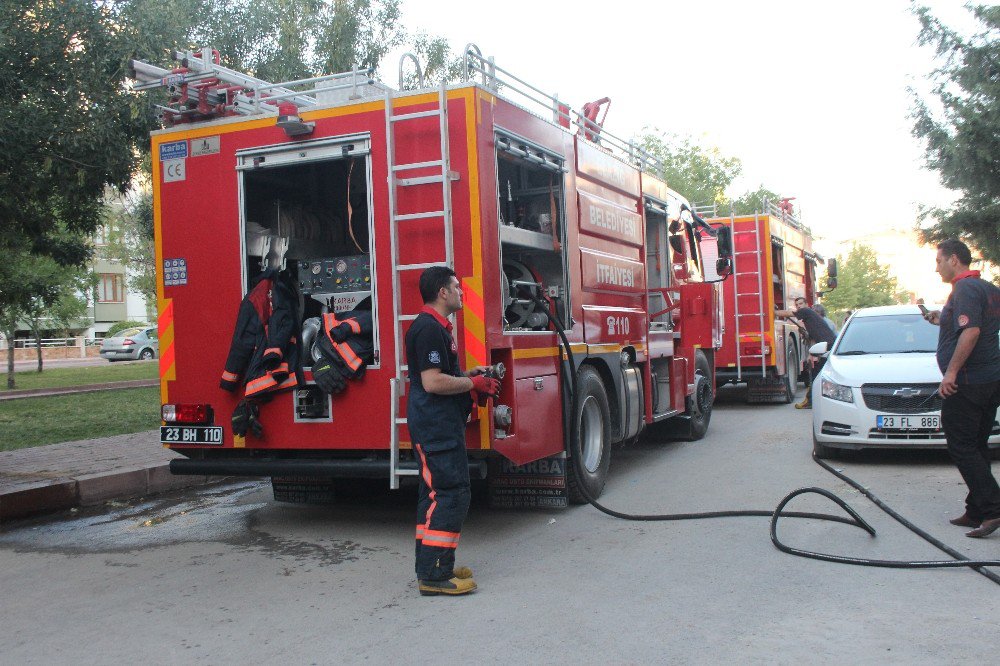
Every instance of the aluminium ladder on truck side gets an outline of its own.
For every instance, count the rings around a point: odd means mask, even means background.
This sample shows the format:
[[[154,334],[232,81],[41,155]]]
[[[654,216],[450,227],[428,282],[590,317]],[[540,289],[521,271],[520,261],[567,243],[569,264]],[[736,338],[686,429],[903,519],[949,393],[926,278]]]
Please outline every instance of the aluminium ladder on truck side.
[[[761,376],[766,378],[765,328],[763,285],[763,274],[764,262],[761,254],[760,235],[760,214],[754,214],[753,229],[737,231],[735,217],[731,212],[731,224],[734,250],[733,257],[733,275],[734,313],[737,377],[737,381],[742,381],[742,367],[744,359],[760,360]],[[745,318],[751,318],[756,316],[758,320],[757,331],[760,337],[760,354],[743,354],[741,321]],[[757,314],[740,312],[740,296],[753,296],[755,292],[740,292],[740,275],[756,277],[756,294],[758,298],[758,310]],[[755,255],[756,270],[739,271],[741,256]],[[736,250],[739,245],[738,238],[753,233],[753,250]]]
[[[420,270],[443,263],[438,261],[400,264],[398,230],[400,225],[412,220],[434,218],[441,218],[444,228],[445,256],[442,262],[454,270],[454,259],[451,190],[450,152],[448,138],[447,89],[443,82],[439,88],[437,108],[429,110],[395,115],[393,90],[386,91],[386,130],[391,266],[393,285],[393,314],[395,361],[395,373],[391,380],[391,408],[390,489],[398,489],[400,476],[417,476],[418,469],[401,469],[399,462],[399,428],[407,423],[407,419],[400,415],[400,404],[405,392],[408,368],[403,362],[404,344],[404,322],[412,321],[418,314],[401,312],[400,277],[402,272]],[[440,156],[435,159],[401,164],[396,162],[394,132],[397,124],[437,116],[438,120]],[[399,214],[397,210],[398,188],[429,184],[440,183],[442,188],[442,209]],[[435,167],[437,172],[430,175],[413,177],[400,177],[404,172]]]

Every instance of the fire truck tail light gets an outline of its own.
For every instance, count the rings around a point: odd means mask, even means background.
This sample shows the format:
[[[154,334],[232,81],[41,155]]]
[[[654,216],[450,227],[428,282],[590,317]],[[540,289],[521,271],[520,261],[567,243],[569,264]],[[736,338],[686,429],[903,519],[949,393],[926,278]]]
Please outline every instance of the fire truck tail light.
[[[163,421],[170,423],[201,424],[210,422],[212,415],[212,410],[210,405],[206,404],[164,404],[161,408],[161,417]]]
[[[744,356],[757,356],[770,354],[770,349],[769,345],[764,345],[762,350],[760,343],[754,343],[752,344],[744,344],[742,348]]]

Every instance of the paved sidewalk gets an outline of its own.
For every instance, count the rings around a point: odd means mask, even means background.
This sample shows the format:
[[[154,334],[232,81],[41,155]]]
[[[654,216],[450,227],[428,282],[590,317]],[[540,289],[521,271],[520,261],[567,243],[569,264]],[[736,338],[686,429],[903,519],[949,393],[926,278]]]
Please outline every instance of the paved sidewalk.
[[[173,476],[168,469],[169,461],[181,455],[162,447],[159,441],[159,430],[104,438],[62,443],[4,452],[0,452],[0,524],[35,514],[94,504],[113,499],[141,496],[216,481],[219,477],[195,476]]]

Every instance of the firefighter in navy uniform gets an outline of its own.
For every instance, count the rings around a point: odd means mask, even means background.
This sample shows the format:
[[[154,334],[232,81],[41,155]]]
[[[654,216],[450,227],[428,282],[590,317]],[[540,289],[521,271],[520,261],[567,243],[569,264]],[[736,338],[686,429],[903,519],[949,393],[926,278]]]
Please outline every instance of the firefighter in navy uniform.
[[[461,370],[449,316],[462,308],[462,291],[454,271],[444,266],[426,268],[420,277],[419,286],[424,307],[407,332],[405,341],[410,380],[410,389],[407,404],[407,423],[420,466],[420,484],[417,509],[416,544],[416,572],[420,595],[461,595],[477,588],[469,568],[454,566],[456,550],[471,498],[465,435],[466,423],[474,401],[479,396],[497,396],[500,382],[484,375],[486,368],[477,367],[464,374]]]

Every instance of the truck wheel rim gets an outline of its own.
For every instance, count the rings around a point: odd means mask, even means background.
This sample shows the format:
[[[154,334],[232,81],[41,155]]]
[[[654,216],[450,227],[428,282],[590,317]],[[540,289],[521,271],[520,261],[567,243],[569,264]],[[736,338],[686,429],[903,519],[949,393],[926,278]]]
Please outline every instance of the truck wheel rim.
[[[707,412],[711,409],[712,399],[711,388],[706,378],[700,374],[696,376],[696,395],[695,406],[699,417]]]
[[[603,452],[603,420],[599,404],[594,396],[587,396],[582,408],[580,434],[583,463],[588,472],[595,473],[599,467]]]

